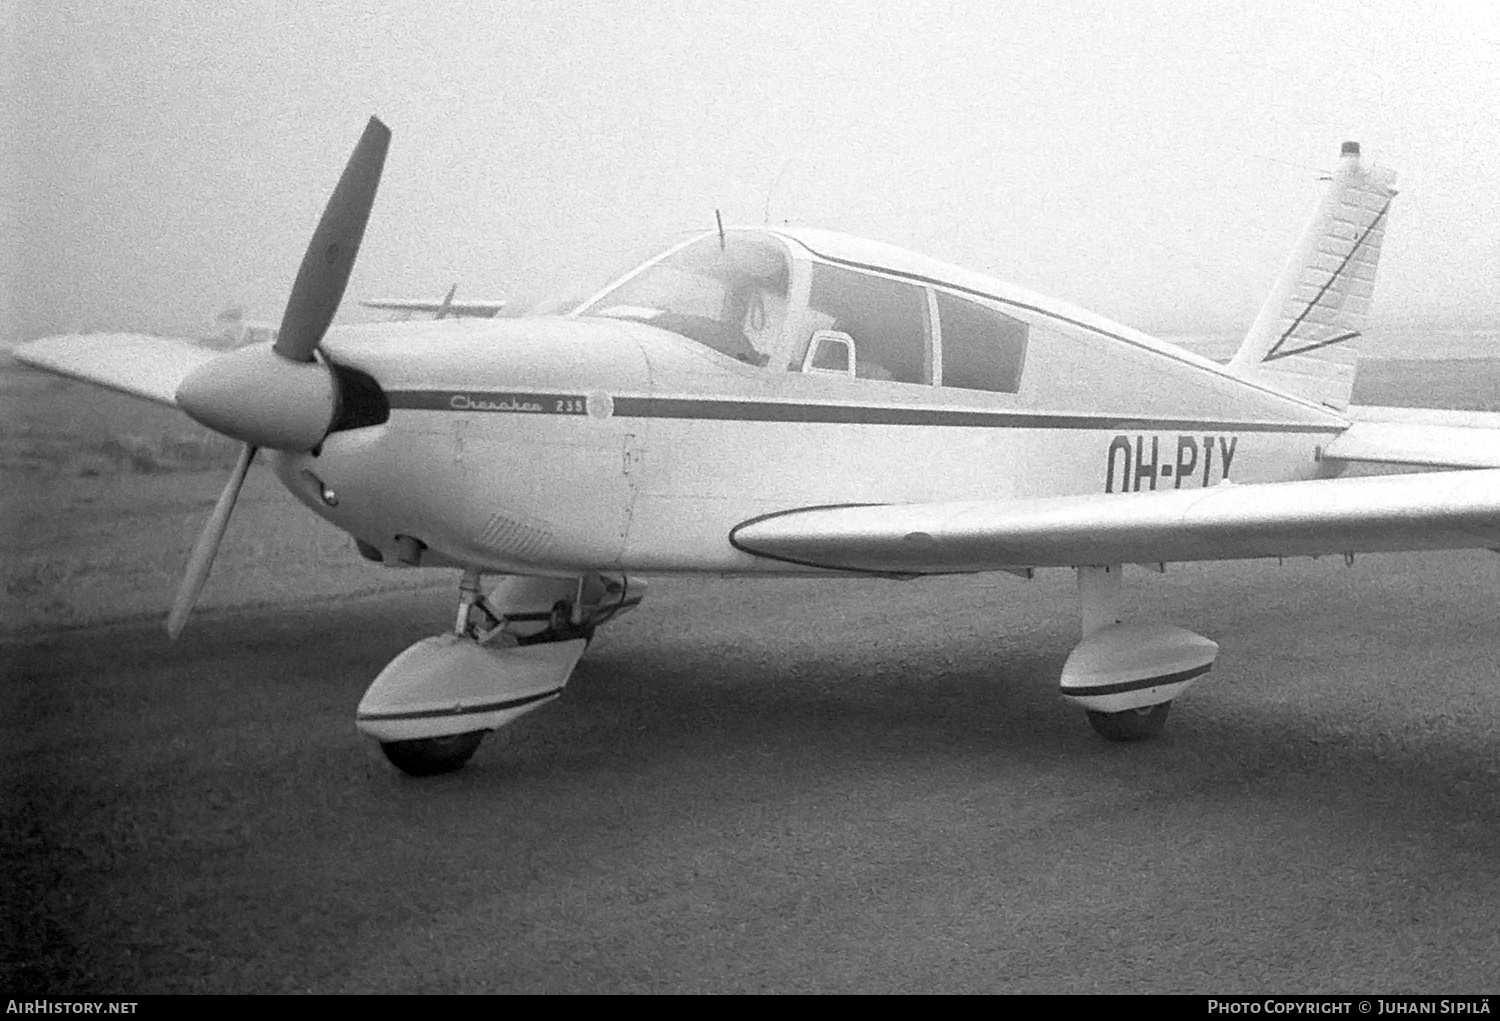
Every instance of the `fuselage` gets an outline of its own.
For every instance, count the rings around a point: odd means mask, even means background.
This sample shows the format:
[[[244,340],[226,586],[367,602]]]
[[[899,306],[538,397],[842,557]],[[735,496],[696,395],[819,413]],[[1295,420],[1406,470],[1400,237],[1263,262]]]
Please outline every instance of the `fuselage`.
[[[331,433],[315,454],[278,454],[276,468],[287,487],[313,510],[398,563],[419,543],[419,562],[522,574],[569,574],[588,569],[785,573],[798,568],[738,551],[728,540],[735,525],[768,512],[828,504],[1017,499],[1091,493],[1135,494],[1238,482],[1287,481],[1324,475],[1320,449],[1349,424],[1340,412],[1233,376],[1221,366],[1108,320],[985,277],[892,248],[821,232],[764,229],[701,238],[632,274],[568,316],[373,325],[332,331],[322,344],[329,361],[368,373],[390,404],[385,422]]]

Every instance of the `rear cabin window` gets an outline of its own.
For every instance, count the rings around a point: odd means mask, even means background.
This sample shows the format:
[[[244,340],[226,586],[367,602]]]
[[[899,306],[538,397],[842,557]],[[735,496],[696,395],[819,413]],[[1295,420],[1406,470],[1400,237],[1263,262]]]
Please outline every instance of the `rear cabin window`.
[[[812,324],[807,334],[822,328],[846,333],[854,342],[856,377],[927,385],[933,381],[931,353],[927,323],[925,291],[922,287],[820,263],[813,265],[809,302]]]
[[[1026,350],[1028,325],[975,302],[936,291],[942,354],[942,370],[941,381],[943,386],[1006,393],[1017,393]]]

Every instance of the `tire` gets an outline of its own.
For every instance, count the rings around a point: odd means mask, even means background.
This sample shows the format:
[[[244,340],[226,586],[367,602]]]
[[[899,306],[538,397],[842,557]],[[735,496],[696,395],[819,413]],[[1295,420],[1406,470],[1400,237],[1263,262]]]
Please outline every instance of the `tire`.
[[[381,748],[387,759],[402,772],[415,777],[435,776],[455,771],[463,767],[478,748],[487,731],[480,730],[457,735],[381,743]]]
[[[1158,736],[1163,730],[1170,708],[1171,702],[1164,702],[1152,706],[1112,713],[1087,710],[1089,721],[1097,733],[1110,741],[1123,742],[1143,740]]]

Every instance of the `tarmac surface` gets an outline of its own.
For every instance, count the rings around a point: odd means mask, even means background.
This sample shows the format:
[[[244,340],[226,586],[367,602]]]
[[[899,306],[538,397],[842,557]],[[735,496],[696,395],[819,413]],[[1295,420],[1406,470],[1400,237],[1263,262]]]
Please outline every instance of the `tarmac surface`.
[[[86,629],[3,646],[3,938],[0,983],[21,997],[93,992],[602,991],[1494,992],[1500,985],[1500,661],[1500,558],[1486,552],[1173,567],[1166,576],[1127,571],[1127,613],[1186,626],[1221,642],[1219,665],[1176,704],[1164,738],[1132,746],[1105,743],[1056,694],[1057,671],[1076,637],[1076,604],[1068,572],[907,582],[660,580],[640,610],[602,630],[562,699],[488,740],[462,773],[419,782],[399,775],[352,729],[353,708],[366,684],[400,648],[449,625],[452,592],[408,592],[274,609],[209,611],[173,646],[156,623]]]
[[[419,782],[397,774],[353,729],[353,709],[367,683],[402,648],[451,624],[452,585],[370,568],[263,478],[252,477],[199,613],[176,645],[160,627],[179,569],[233,454],[161,410],[120,398],[69,402],[77,384],[0,371],[9,416],[0,432],[0,603],[0,986],[23,998],[104,992],[738,991],[1493,992],[1500,986],[1500,558],[1485,552],[1184,566],[1126,573],[1128,616],[1185,625],[1222,643],[1218,666],[1177,702],[1163,739],[1124,747],[1103,742],[1055,692],[1059,668],[1077,637],[1077,605],[1069,572],[917,581],[656,579],[641,609],[603,629],[561,699],[488,740],[462,773]],[[1500,361],[1372,362],[1361,368],[1358,401],[1500,410]]]

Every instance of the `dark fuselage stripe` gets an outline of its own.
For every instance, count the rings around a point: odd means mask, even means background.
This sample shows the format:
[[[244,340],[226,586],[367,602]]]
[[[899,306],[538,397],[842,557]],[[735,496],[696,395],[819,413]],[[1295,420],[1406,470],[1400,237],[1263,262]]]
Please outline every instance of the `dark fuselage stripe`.
[[[386,396],[392,409],[411,410],[535,414],[586,415],[586,396],[579,394],[473,391],[437,390],[404,390],[388,392]]]
[[[1121,431],[1193,431],[1336,434],[1348,427],[1341,424],[1239,421],[1211,419],[1144,418],[1113,415],[1031,412],[999,412],[953,409],[687,398],[615,397],[612,403],[615,417],[728,421],[1070,430]],[[393,391],[388,394],[391,408],[401,410],[569,415],[584,416],[584,396],[549,393],[459,393],[452,391]]]
[[[614,414],[618,417],[927,426],[982,428],[1165,431],[1213,430],[1227,432],[1339,433],[1347,426],[1331,424],[1275,422],[1244,422],[1198,419],[1165,419],[1077,414],[998,412],[941,409],[672,398],[615,397]]]

